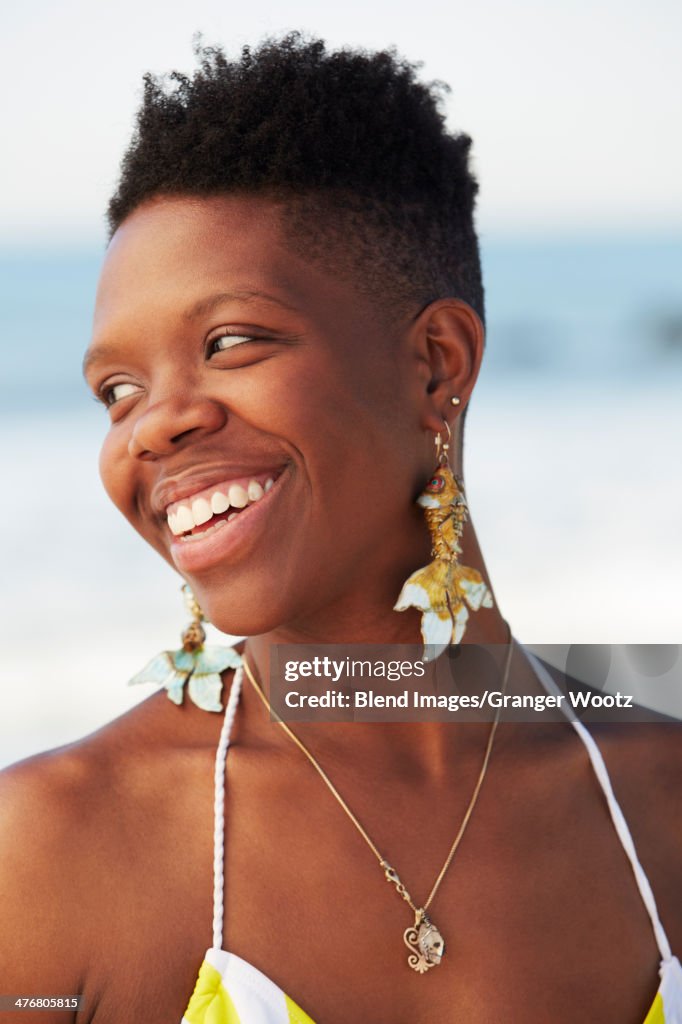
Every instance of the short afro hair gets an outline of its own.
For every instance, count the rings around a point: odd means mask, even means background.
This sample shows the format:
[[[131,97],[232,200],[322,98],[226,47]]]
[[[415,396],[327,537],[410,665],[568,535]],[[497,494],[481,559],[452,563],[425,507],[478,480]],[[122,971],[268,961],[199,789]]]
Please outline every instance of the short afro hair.
[[[348,48],[329,53],[323,41],[292,32],[279,39],[267,39],[257,48],[244,47],[237,59],[229,60],[222,48],[195,44],[198,66],[191,78],[176,71],[162,78],[145,75],[143,99],[131,144],[123,159],[119,184],[107,210],[111,235],[137,206],[159,195],[207,196],[238,193],[268,197],[282,205],[287,241],[296,253],[337,273],[350,275],[378,302],[407,309],[448,295],[466,301],[484,322],[484,301],[478,242],[474,226],[474,207],[478,186],[469,166],[470,136],[448,131],[439,105],[448,87],[439,82],[424,84],[416,79],[420,64],[408,63],[391,49],[377,53]]]

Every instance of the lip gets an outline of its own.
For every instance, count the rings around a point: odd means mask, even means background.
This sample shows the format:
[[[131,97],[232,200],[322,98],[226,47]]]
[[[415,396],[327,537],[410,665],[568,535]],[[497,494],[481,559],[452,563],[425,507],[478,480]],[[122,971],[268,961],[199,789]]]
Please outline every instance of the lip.
[[[275,466],[239,466],[223,464],[219,466],[213,466],[202,471],[189,473],[186,477],[181,475],[177,477],[163,480],[153,488],[150,499],[152,509],[157,515],[165,517],[168,506],[174,503],[191,497],[211,487],[229,481],[242,479],[246,477],[259,476],[265,473],[272,475],[276,482],[286,468],[286,463]]]
[[[229,562],[237,554],[241,556],[252,547],[263,527],[272,503],[276,501],[290,475],[288,466],[280,471],[272,487],[258,501],[248,505],[233,519],[217,530],[188,541],[182,541],[178,538],[173,538],[170,547],[171,556],[178,570],[182,573],[194,574],[213,568],[216,564]],[[210,486],[204,483],[203,487]]]

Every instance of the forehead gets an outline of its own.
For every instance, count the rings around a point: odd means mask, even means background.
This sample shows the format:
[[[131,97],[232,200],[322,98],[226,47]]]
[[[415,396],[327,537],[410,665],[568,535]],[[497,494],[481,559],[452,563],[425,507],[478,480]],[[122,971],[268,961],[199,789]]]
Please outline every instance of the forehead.
[[[144,307],[179,303],[196,295],[197,291],[214,286],[237,289],[248,285],[252,288],[265,284],[291,289],[302,288],[296,274],[287,273],[288,253],[280,222],[280,208],[273,203],[250,198],[218,197],[203,199],[178,197],[153,200],[136,209],[116,231],[105,257],[97,291],[95,316],[112,315],[121,311],[133,313],[138,304]]]
[[[256,292],[266,293],[285,306],[317,316],[342,301],[348,303],[350,291],[355,307],[360,300],[351,285],[292,253],[282,226],[282,208],[275,200],[246,196],[218,196],[205,198],[189,197],[164,197],[149,201],[135,210],[116,231],[108,248],[98,287],[95,309],[95,330],[117,328],[119,320],[138,321],[148,315],[169,314],[188,310],[204,297],[223,292],[246,295]]]

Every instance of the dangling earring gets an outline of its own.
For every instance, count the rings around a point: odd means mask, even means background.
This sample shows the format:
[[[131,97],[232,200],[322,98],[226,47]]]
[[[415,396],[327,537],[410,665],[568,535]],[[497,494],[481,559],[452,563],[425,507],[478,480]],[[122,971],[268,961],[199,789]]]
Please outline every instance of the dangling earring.
[[[182,648],[176,651],[164,651],[156,656],[138,673],[129,681],[129,685],[141,683],[152,683],[161,685],[166,689],[169,699],[179,706],[183,703],[183,689],[187,682],[190,699],[203,710],[217,712],[222,710],[220,699],[222,681],[220,673],[229,668],[237,668],[241,663],[241,657],[232,647],[204,646],[206,636],[202,623],[205,617],[191,589],[186,583],[182,588],[187,609],[192,617],[192,621],[182,633]]]
[[[424,643],[424,660],[438,656],[448,644],[457,644],[461,641],[469,615],[467,605],[473,610],[493,606],[492,595],[478,570],[459,564],[458,557],[462,552],[459,542],[468,516],[468,510],[460,481],[454,477],[448,463],[451,432],[448,423],[444,420],[447,436],[444,441],[440,432],[435,437],[437,467],[416,502],[423,508],[432,543],[432,562],[412,574],[404,584],[394,609],[401,611],[413,606],[422,612],[421,632]]]

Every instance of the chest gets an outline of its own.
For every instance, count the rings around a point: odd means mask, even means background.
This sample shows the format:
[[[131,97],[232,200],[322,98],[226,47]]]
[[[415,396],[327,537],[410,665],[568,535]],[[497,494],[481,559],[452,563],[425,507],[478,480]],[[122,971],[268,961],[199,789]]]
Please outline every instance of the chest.
[[[379,1024],[419,1024],[436,1019],[446,1022],[553,1021],[598,1020],[603,1024],[642,1024],[656,990],[658,952],[632,873],[601,800],[559,785],[548,795],[509,784],[501,777],[482,795],[471,823],[428,911],[447,943],[442,963],[421,976],[410,968],[403,933],[413,922],[413,914],[383,874],[365,842],[311,772],[281,781],[235,758],[230,766],[226,811],[224,946],[266,973],[319,1024],[339,1024],[366,1019]],[[190,801],[180,799],[172,833],[160,826],[137,846],[127,872],[115,870],[110,901],[104,892],[102,922],[85,991],[94,1024],[118,1024],[124,1019],[179,1023],[191,993],[205,949],[211,944],[212,897],[212,792],[209,784]],[[370,786],[356,793],[356,811],[384,855],[395,866],[417,906],[426,900],[461,820],[469,793],[402,794],[391,807]]]

